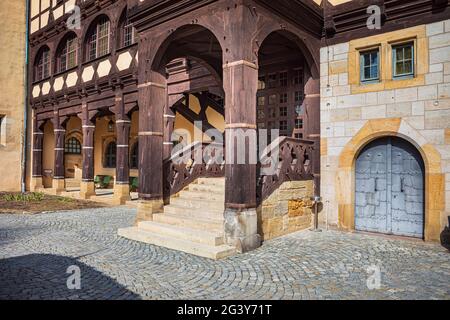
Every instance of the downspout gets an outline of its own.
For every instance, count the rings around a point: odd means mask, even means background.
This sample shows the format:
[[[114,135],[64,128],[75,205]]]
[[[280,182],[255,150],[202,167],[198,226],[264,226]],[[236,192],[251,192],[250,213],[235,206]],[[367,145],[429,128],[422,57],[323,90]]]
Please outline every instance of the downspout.
[[[28,130],[28,61],[29,31],[29,0],[25,0],[26,2],[26,14],[25,49],[24,77],[24,118],[23,133],[21,165],[21,189],[22,193],[26,192],[26,182],[27,150],[27,146],[28,138],[27,140]]]

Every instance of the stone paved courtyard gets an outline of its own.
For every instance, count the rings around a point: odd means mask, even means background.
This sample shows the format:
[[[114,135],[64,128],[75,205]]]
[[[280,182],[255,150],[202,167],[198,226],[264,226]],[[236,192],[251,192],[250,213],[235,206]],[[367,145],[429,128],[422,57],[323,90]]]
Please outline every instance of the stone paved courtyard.
[[[217,262],[162,248],[130,241],[116,236],[117,228],[132,225],[135,214],[134,209],[120,208],[109,208],[74,212],[63,212],[30,216],[22,215],[0,215],[0,299],[226,299],[450,299],[450,253],[439,245],[410,240],[389,239],[385,237],[329,231],[321,233],[302,232],[267,242],[258,250]],[[81,268],[81,290],[69,290],[66,283],[69,276],[66,272],[72,264]],[[381,270],[381,288],[377,290],[368,290],[367,283],[371,266],[379,266]]]

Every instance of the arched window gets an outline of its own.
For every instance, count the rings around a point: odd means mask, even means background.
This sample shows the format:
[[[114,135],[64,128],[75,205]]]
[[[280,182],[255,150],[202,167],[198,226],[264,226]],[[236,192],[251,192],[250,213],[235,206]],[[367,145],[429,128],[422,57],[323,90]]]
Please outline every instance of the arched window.
[[[86,41],[86,49],[87,55],[86,59],[89,61],[97,58],[107,54],[110,52],[110,22],[107,17],[101,17],[90,29]]]
[[[72,137],[68,139],[65,144],[65,153],[68,154],[74,154],[78,155],[81,154],[81,144],[78,139],[74,138],[76,137]]]
[[[119,24],[119,30],[118,37],[119,37],[118,41],[118,45],[120,48],[129,46],[135,43],[136,41],[137,35],[136,30],[132,25],[128,19],[127,16],[127,10],[125,9],[121,16]]]
[[[57,72],[63,72],[74,67],[78,65],[77,57],[77,53],[78,47],[77,42],[77,38],[75,34],[71,34],[71,35],[64,39],[57,53]]]
[[[105,162],[104,167],[107,168],[115,168],[116,166],[116,152],[117,146],[115,142],[110,142],[107,146],[105,152]]]
[[[35,68],[34,79],[35,81],[39,81],[49,77],[50,75],[50,49],[47,47],[43,47],[38,53],[35,63]]]
[[[133,146],[131,151],[130,160],[130,165],[131,169],[138,169],[139,149],[138,142],[136,142]]]

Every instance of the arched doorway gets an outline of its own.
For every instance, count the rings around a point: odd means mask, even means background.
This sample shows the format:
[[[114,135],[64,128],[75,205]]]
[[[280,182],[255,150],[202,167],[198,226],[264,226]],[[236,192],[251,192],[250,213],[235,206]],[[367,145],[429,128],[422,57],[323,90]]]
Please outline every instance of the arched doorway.
[[[366,231],[420,238],[424,238],[424,203],[425,175],[424,162],[418,150],[411,144],[405,140],[398,137],[384,137],[373,141],[364,147],[356,160],[355,205],[355,230]]]

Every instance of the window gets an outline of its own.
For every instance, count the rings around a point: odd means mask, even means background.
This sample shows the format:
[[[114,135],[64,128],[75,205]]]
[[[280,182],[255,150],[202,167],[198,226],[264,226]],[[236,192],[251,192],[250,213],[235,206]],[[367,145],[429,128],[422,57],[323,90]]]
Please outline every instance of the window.
[[[280,102],[281,104],[289,102],[288,101],[288,94],[286,93],[282,93],[284,94],[280,94]]]
[[[35,65],[35,81],[39,81],[49,77],[50,75],[50,52],[49,48],[45,47],[46,48],[41,49],[37,57]]]
[[[393,55],[393,78],[410,77],[414,77],[414,44],[412,43],[405,44],[392,47]]]
[[[277,117],[276,110],[275,108],[270,108],[269,111],[269,117],[275,118]]]
[[[280,117],[286,117],[288,114],[288,108],[286,107],[280,107]]]
[[[280,75],[280,86],[283,87],[287,87],[288,85],[288,73],[286,72],[281,72]]]
[[[260,78],[259,76],[258,83],[258,90],[262,90],[266,89],[266,80],[265,76],[261,76]]]
[[[268,79],[268,84],[269,88],[275,88],[277,85],[277,74],[269,74]]]
[[[104,167],[107,168],[115,168],[116,166],[116,152],[117,146],[115,142],[110,142],[107,146],[105,153],[105,163]]]
[[[265,118],[265,114],[264,110],[258,110],[258,119],[263,119]]]
[[[68,154],[74,154],[78,155],[81,154],[81,145],[78,139],[77,139],[73,137],[67,140],[65,144],[65,153]]]
[[[293,84],[296,85],[302,85],[303,83],[303,70],[299,69],[295,70],[294,71]]]
[[[275,94],[271,95],[269,97],[269,105],[272,105],[277,103],[277,95]]]
[[[295,102],[301,102],[303,99],[303,92],[301,91],[296,91],[294,95],[294,98]]]
[[[257,98],[258,102],[257,100],[258,106],[264,106],[265,104],[265,96],[261,96]]]
[[[371,50],[373,51],[362,52],[360,56],[361,58],[360,67],[361,65],[361,82],[369,82],[378,81],[380,72],[379,71],[379,50]]]
[[[127,16],[127,10],[125,9],[122,15],[120,25],[120,29],[119,36],[120,38],[119,43],[119,47],[126,47],[136,43],[136,41],[137,35],[136,30],[128,19]]]
[[[75,35],[71,35],[67,40],[65,40],[58,54],[57,60],[58,62],[58,72],[63,72],[76,66],[77,64],[77,39]]]
[[[303,134],[301,133],[296,133],[295,136],[296,139],[303,139]]]
[[[109,45],[110,23],[106,17],[102,17],[95,26],[93,26],[87,40],[87,44],[88,48],[87,52],[88,54],[87,59],[92,60],[107,54],[109,53]]]
[[[130,167],[133,169],[138,169],[139,150],[138,142],[136,142],[133,146],[132,148],[130,160]]]
[[[295,128],[298,129],[303,129],[303,119],[296,119],[295,122]]]
[[[279,129],[282,131],[287,131],[288,129],[288,122],[284,120],[282,121],[280,121],[279,125]]]

